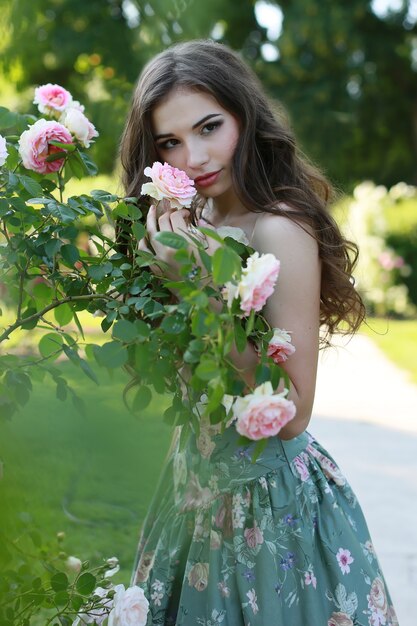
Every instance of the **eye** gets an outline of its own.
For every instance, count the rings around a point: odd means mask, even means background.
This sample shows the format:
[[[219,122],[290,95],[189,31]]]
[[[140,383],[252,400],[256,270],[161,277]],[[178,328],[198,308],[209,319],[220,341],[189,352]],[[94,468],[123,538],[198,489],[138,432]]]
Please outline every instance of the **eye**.
[[[204,135],[210,134],[212,132],[222,125],[222,121],[213,121],[215,122],[210,122],[203,126],[201,132]]]
[[[176,139],[170,139],[166,141],[158,144],[157,143],[157,147],[160,149],[170,149],[174,147],[175,147],[176,144],[174,143],[174,145],[169,145],[173,142],[177,142],[178,143]]]

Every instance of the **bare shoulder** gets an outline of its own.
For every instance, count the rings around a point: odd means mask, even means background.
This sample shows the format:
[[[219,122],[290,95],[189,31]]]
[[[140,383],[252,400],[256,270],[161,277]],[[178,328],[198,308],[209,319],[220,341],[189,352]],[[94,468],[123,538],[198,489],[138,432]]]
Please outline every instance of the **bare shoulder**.
[[[319,256],[319,249],[313,227],[307,223],[293,217],[264,213],[258,217],[252,244],[254,248],[260,252],[272,252],[271,247],[282,252],[291,251],[298,254],[302,253],[308,257]]]

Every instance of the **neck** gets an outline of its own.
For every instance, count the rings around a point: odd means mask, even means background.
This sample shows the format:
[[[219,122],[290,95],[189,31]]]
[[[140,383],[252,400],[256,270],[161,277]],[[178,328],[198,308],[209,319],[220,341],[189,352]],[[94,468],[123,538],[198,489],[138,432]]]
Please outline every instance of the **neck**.
[[[208,199],[208,205],[215,219],[218,218],[223,223],[219,225],[227,225],[235,219],[239,218],[247,214],[248,212],[236,195],[233,190],[228,190],[222,195],[212,199]]]

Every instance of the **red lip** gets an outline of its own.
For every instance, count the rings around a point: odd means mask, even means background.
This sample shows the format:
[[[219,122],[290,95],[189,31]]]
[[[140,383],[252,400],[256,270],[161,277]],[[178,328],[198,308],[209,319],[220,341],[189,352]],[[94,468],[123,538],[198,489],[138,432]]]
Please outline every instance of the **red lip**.
[[[209,173],[195,178],[194,180],[196,183],[203,182],[207,179],[208,179],[219,173],[222,170],[218,170],[218,171],[211,172]]]

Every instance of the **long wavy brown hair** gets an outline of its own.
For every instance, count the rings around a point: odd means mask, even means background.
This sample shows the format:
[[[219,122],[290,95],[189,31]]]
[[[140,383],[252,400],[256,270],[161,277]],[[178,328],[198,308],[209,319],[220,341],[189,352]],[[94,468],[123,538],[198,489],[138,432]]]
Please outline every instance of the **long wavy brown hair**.
[[[366,316],[365,306],[354,285],[353,271],[357,263],[359,252],[357,244],[343,237],[338,225],[329,211],[329,205],[335,198],[334,190],[323,175],[300,151],[281,107],[270,102],[254,72],[228,46],[209,40],[195,40],[174,45],[156,56],[145,66],[136,84],[130,110],[120,144],[120,156],[123,169],[122,181],[127,196],[140,196],[141,185],[147,181],[143,172],[146,167],[159,158],[152,133],[151,112],[175,88],[180,86],[199,90],[214,96],[221,106],[240,120],[241,131],[234,155],[232,175],[237,195],[248,211],[282,215],[296,222],[302,227],[303,222],[311,227],[318,244],[322,267],[320,303],[320,327],[325,331],[320,338],[320,348],[331,346],[330,339],[334,333],[354,334]],[[202,205],[202,198],[197,198],[191,209],[193,221]]]

